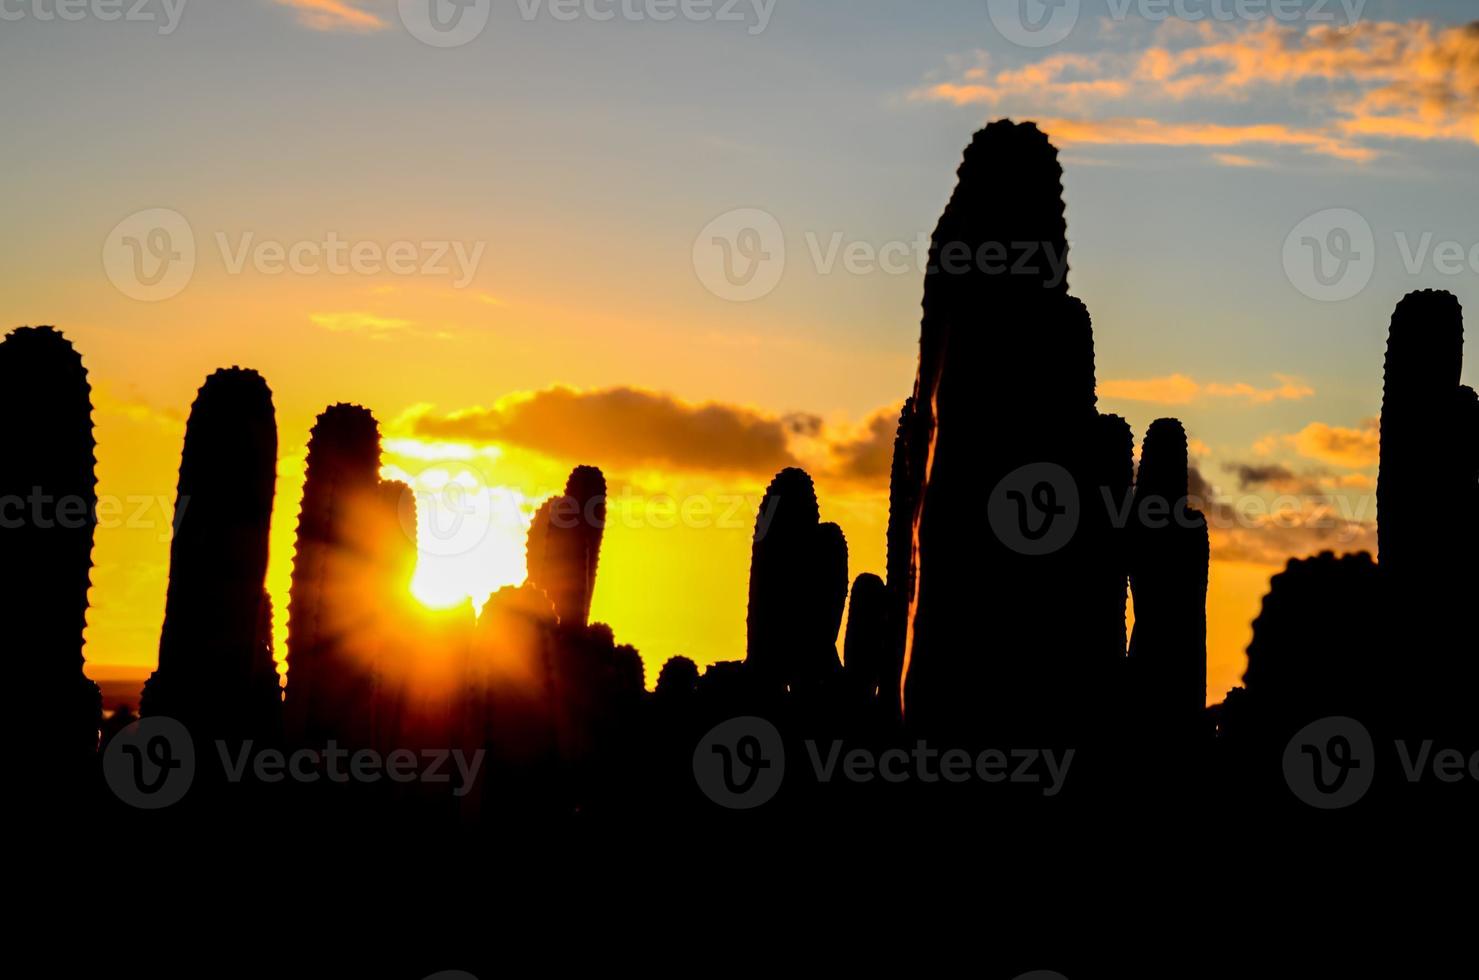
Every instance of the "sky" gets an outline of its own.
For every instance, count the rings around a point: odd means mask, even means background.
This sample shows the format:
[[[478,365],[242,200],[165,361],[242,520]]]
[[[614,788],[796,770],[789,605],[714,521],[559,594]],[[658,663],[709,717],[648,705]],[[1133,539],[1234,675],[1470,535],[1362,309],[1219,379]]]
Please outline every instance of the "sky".
[[[1216,501],[1209,613],[1209,700],[1238,683],[1261,594],[1286,559],[1323,550],[1374,550],[1376,434],[1385,332],[1394,303],[1410,289],[1446,288],[1479,309],[1479,33],[1471,0],[1132,0],[941,0],[927,4],[862,0],[515,0],[429,8],[425,0],[127,0],[0,0],[0,130],[7,138],[0,206],[0,325],[57,324],[81,351],[93,382],[100,493],[117,511],[98,531],[86,653],[93,676],[153,666],[163,611],[180,440],[195,390],[215,368],[255,367],[273,388],[282,445],[269,577],[281,640],[305,445],[315,415],[341,400],[373,408],[386,435],[385,476],[413,482],[423,507],[417,597],[438,605],[523,580],[522,522],[578,462],[605,468],[614,500],[592,613],[643,652],[651,685],[663,660],[681,653],[703,664],[743,656],[748,549],[757,501],[776,469],[803,464],[817,480],[823,515],[846,530],[852,574],[882,571],[892,422],[914,379],[922,279],[916,244],[933,229],[972,131],[992,118],[1036,119],[1063,151],[1073,290],[1094,314],[1100,408],[1126,416],[1139,436],[1159,416],[1185,420],[1202,486]]]

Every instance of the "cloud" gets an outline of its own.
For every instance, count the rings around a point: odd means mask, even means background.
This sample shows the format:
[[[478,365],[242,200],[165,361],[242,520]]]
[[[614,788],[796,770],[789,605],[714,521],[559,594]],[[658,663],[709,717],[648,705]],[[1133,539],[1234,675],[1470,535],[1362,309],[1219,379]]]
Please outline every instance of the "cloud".
[[[1291,558],[1306,557],[1328,550],[1338,553],[1374,551],[1376,547],[1374,500],[1368,495],[1350,497],[1329,495],[1286,468],[1271,466],[1260,472],[1255,468],[1246,476],[1267,478],[1264,482],[1287,483],[1290,487],[1271,506],[1258,497],[1244,495],[1234,503],[1223,500],[1195,465],[1189,472],[1191,502],[1207,516],[1213,561],[1246,562],[1281,567]],[[1238,463],[1226,467],[1244,476]]]
[[[700,471],[737,472],[766,476],[798,462],[788,446],[795,429],[810,427],[809,417],[787,417],[767,414],[751,408],[714,403],[692,404],[662,393],[627,387],[588,391],[559,387],[501,398],[492,408],[474,408],[439,416],[427,412],[410,420],[416,436],[459,441],[514,445],[564,459],[617,468],[648,466]]]
[[[893,452],[901,405],[879,410],[866,421],[859,432],[853,435],[836,438],[829,447],[835,466],[833,472],[842,477],[865,480],[881,480],[886,484],[891,471]]]
[[[1357,429],[1334,426],[1319,422],[1311,423],[1298,433],[1282,437],[1282,441],[1304,457],[1344,468],[1361,469],[1377,465],[1380,458],[1379,424],[1373,418]]]
[[[1024,66],[995,70],[984,53],[955,79],[929,85],[912,93],[913,99],[985,106],[1040,117],[1043,128],[1062,146],[1116,144],[1231,148],[1248,145],[1292,148],[1310,153],[1363,163],[1377,155],[1374,140],[1446,140],[1479,142],[1479,21],[1447,28],[1422,21],[1364,21],[1352,26],[1187,22],[1171,19],[1160,25],[1148,45],[1138,50],[1052,54]],[[1223,151],[1212,158],[1227,166],[1258,165],[1249,156]],[[1187,105],[1195,103],[1197,122],[1186,121]],[[1223,121],[1208,118],[1217,110],[1229,114]]]
[[[516,446],[568,462],[591,463],[617,472],[646,467],[676,471],[743,474],[767,480],[782,468],[800,465],[818,479],[854,489],[887,490],[900,405],[881,408],[858,423],[831,422],[811,413],[772,413],[741,405],[687,402],[665,393],[629,387],[585,391],[559,386],[506,396],[489,408],[477,407],[439,414],[430,406],[418,406],[407,413],[397,427],[414,440],[436,443],[439,454],[461,445],[468,452],[486,451],[493,444]]]
[[[277,4],[294,9],[297,13],[297,20],[303,26],[316,31],[340,31],[363,32],[378,31],[388,26],[387,22],[379,16],[361,8],[349,0],[274,0]]]
[[[404,330],[415,325],[412,321],[396,318],[384,317],[362,312],[339,312],[335,313],[318,313],[310,314],[309,319],[314,325],[333,332],[348,332],[378,335]]]
[[[1230,462],[1223,465],[1224,471],[1236,474],[1240,490],[1247,490],[1265,485],[1277,490],[1289,490],[1305,484],[1291,469],[1279,464],[1254,464]]]
[[[1100,397],[1167,405],[1187,405],[1199,400],[1214,398],[1237,400],[1253,405],[1261,405],[1283,400],[1299,400],[1313,396],[1314,390],[1291,377],[1275,375],[1279,385],[1263,389],[1244,382],[1202,384],[1185,375],[1174,374],[1169,376],[1134,380],[1110,380],[1099,382],[1097,390]]]

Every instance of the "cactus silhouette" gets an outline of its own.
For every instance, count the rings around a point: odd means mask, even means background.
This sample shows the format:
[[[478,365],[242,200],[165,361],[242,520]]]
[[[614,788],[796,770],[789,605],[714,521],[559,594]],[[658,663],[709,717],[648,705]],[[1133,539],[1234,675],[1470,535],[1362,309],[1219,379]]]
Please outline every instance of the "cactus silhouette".
[[[289,605],[285,719],[290,740],[315,745],[331,739],[364,746],[373,736],[369,708],[375,699],[374,666],[361,654],[373,619],[367,577],[375,574],[375,532],[383,529],[384,496],[379,482],[380,448],[378,423],[367,409],[340,404],[320,414],[310,436],[303,498],[299,517]]]
[[[270,603],[264,589],[276,474],[277,434],[272,395],[265,381],[255,372],[236,368],[215,372],[200,389],[187,424],[176,497],[170,579],[157,669],[144,687],[140,713],[176,717],[202,736],[229,738],[270,738],[281,732],[281,690],[272,656]]]
[[[1472,560],[1454,560],[1453,554],[1473,555],[1479,499],[1479,415],[1473,390],[1459,385],[1463,364],[1463,313],[1457,298],[1446,292],[1425,290],[1404,296],[1392,315],[1385,365],[1385,381],[1380,428],[1380,469],[1377,489],[1379,562],[1392,610],[1399,611],[1404,625],[1402,695],[1411,714],[1461,717],[1479,675],[1472,653],[1458,653],[1471,643],[1474,597],[1479,591],[1479,575]]]
[[[844,668],[852,693],[865,699],[888,698],[891,692],[887,688],[886,674],[891,658],[892,639],[890,632],[892,595],[884,581],[874,574],[865,573],[858,576],[852,586],[843,658]]]
[[[655,695],[658,700],[663,702],[684,700],[693,696],[697,691],[699,674],[696,664],[689,657],[675,656],[665,662],[659,673],[655,688]]]
[[[880,673],[880,694],[887,718],[896,719],[902,715],[902,681],[908,625],[908,612],[914,593],[916,572],[913,533],[929,438],[914,398],[910,397],[904,404],[896,432],[890,471],[889,509],[886,537],[887,553],[887,587],[885,627],[887,637],[886,658]]]
[[[816,688],[840,669],[835,645],[846,601],[847,585],[847,552],[845,538],[836,524],[821,524],[814,485],[808,473],[789,467],[775,476],[762,500],[753,537],[747,624],[747,665],[761,680],[762,685],[773,691],[799,687]]]
[[[1180,421],[1163,418],[1151,424],[1145,439],[1135,487],[1129,537],[1129,572],[1135,607],[1135,626],[1129,649],[1129,664],[1142,719],[1154,719],[1155,738],[1185,744],[1197,736],[1204,716],[1206,688],[1206,600],[1209,571],[1209,539],[1206,518],[1188,504],[1189,466],[1187,437]]]
[[[1093,327],[1084,305],[1067,295],[1068,253],[1060,168],[1055,150],[1036,126],[1000,120],[980,131],[965,154],[955,191],[935,231],[925,283],[919,370],[913,399],[920,420],[911,436],[928,442],[909,457],[924,460],[911,538],[916,565],[907,644],[906,721],[928,728],[1046,740],[1035,745],[1077,741],[1075,732],[1099,727],[1089,713],[1122,660],[1123,612],[1114,606],[1122,587],[1111,581],[1112,561],[1103,554],[1110,520],[1096,483],[1104,438],[1095,408]],[[1076,533],[1050,554],[1024,555],[988,521],[987,500],[1010,476],[1037,472],[1060,499],[1076,498]],[[993,624],[990,644],[963,643],[960,638],[979,635],[982,618]],[[1060,615],[1066,603],[1083,610],[1076,616]]]
[[[581,465],[570,474],[564,494],[545,502],[536,513],[527,541],[526,556],[529,582],[548,593],[563,624],[583,627],[588,624],[606,518],[606,482],[600,469]]]
[[[83,645],[97,504],[90,382],[79,353],[52,327],[21,327],[8,334],[0,345],[0,415],[7,427],[6,463],[0,470],[0,500],[21,504],[21,519],[0,522],[0,549],[4,555],[0,582],[10,667],[17,672],[14,701],[27,745],[35,746],[35,762],[66,780],[74,778],[96,750],[101,721],[101,698],[97,686],[84,675]]]

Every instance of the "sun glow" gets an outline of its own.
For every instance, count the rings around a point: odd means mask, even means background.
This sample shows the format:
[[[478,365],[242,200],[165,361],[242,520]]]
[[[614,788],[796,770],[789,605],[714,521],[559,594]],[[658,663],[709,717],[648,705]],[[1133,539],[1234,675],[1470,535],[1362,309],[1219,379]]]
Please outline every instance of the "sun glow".
[[[502,587],[521,584],[526,575],[525,542],[533,506],[518,489],[490,485],[471,463],[444,459],[414,474],[392,464],[382,468],[383,479],[401,481],[412,487],[415,494],[418,560],[411,588],[413,597],[427,608],[440,609],[461,605],[470,599],[479,610],[491,594]]]

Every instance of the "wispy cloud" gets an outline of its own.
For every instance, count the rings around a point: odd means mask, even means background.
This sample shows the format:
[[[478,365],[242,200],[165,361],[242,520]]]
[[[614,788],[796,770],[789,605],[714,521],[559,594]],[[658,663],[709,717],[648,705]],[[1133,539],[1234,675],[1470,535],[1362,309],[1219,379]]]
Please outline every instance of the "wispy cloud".
[[[1166,405],[1186,405],[1206,399],[1223,399],[1240,401],[1252,405],[1261,405],[1284,400],[1302,400],[1316,394],[1312,388],[1291,377],[1275,375],[1279,385],[1261,388],[1245,382],[1203,384],[1183,374],[1144,379],[1100,381],[1097,387],[1100,397]]]
[[[279,5],[288,7],[296,11],[298,22],[309,29],[328,32],[333,31],[368,32],[381,30],[389,26],[383,18],[347,0],[273,0]]]
[[[361,333],[379,336],[406,330],[414,326],[413,321],[389,317],[385,317],[363,312],[331,312],[310,314],[309,319],[314,325],[332,332]]]
[[[1350,27],[1224,24],[1208,21],[1193,25],[1171,19],[1160,27],[1147,47],[1132,52],[1056,53],[1024,66],[996,69],[984,53],[953,78],[914,91],[914,98],[1037,116],[1053,138],[1064,146],[1118,144],[1230,148],[1244,146],[1282,147],[1361,163],[1378,155],[1380,140],[1453,140],[1479,143],[1479,21],[1449,28],[1425,22],[1364,21]],[[1227,166],[1250,166],[1247,156],[1222,151],[1211,158]],[[1203,121],[1187,122],[1184,109],[1194,102]],[[1207,119],[1213,113],[1236,108],[1237,118]],[[1245,121],[1259,111],[1269,118]]]

